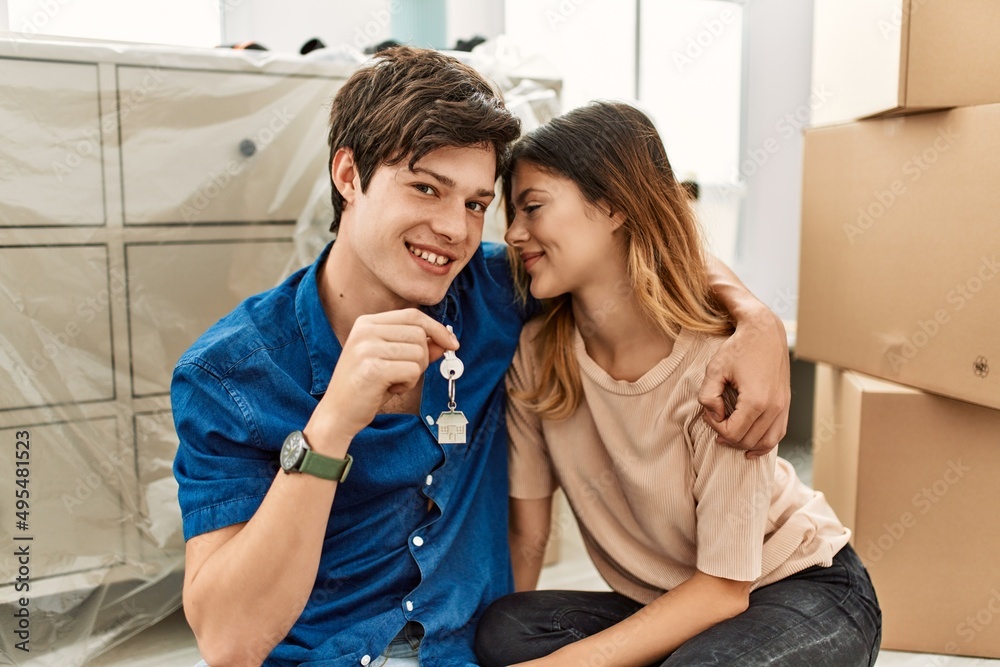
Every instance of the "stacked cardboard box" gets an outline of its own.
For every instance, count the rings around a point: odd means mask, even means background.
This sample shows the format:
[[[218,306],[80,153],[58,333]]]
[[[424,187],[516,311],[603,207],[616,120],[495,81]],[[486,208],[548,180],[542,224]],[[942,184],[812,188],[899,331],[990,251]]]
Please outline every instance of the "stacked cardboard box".
[[[993,182],[1000,166],[1000,52],[991,46],[1000,35],[1000,4],[989,0],[817,0],[814,85],[827,85],[836,104],[816,111],[813,128],[806,131],[797,355],[827,364],[817,374],[814,481],[854,533],[852,542],[871,572],[884,611],[883,648],[1000,658],[1000,521],[991,510],[1000,498],[1000,392],[1000,190]],[[844,65],[860,52],[871,60],[856,63],[852,78],[844,76]],[[870,49],[872,33],[883,41]]]
[[[994,511],[1000,499],[996,481],[1000,471],[1000,411],[938,396],[821,363],[817,369],[813,484],[825,493],[842,521],[853,530],[852,543],[871,574],[883,610],[883,648],[1000,658],[1000,527]]]
[[[813,85],[827,92],[824,103],[813,110],[812,123],[826,124],[882,115],[907,114],[956,106],[969,106],[1000,101],[1000,50],[995,48],[1000,24],[1000,8],[994,0],[815,0],[814,19]]]

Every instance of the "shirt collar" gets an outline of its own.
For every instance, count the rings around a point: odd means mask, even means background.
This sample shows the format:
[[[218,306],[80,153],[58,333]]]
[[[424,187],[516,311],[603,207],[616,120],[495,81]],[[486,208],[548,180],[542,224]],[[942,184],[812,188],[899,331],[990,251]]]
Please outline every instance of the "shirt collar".
[[[318,286],[318,271],[326,260],[333,245],[332,240],[304,274],[296,292],[295,301],[295,310],[298,323],[311,366],[312,379],[311,394],[322,395],[326,391],[334,369],[342,351],[342,346],[334,334],[320,298]],[[466,266],[452,283],[442,301],[435,305],[423,307],[423,311],[436,320],[453,326],[456,336],[461,336],[461,313],[458,296],[464,273],[470,269]],[[475,253],[482,253],[481,246]]]
[[[295,301],[295,310],[299,328],[311,366],[312,382],[310,393],[314,395],[322,395],[326,391],[334,368],[342,351],[341,345],[334,334],[321,302],[318,286],[318,272],[328,256],[334,242],[330,242],[304,274],[296,292]]]

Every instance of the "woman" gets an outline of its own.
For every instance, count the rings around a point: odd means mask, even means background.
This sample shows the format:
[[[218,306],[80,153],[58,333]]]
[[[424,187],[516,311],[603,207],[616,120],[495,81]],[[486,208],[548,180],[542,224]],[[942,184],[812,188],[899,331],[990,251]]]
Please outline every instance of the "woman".
[[[511,544],[517,590],[488,609],[479,626],[477,648],[483,665],[627,665],[850,666],[874,664],[880,641],[881,614],[869,577],[848,541],[849,535],[823,497],[799,482],[791,465],[772,454],[750,460],[739,450],[718,445],[696,397],[707,362],[731,328],[708,294],[705,263],[696,222],[652,123],[641,112],[625,104],[595,103],[551,121],[517,143],[505,185],[510,226],[506,236],[527,275],[531,294],[546,302],[544,313],[525,328],[509,377]],[[534,591],[549,527],[551,497],[562,486],[579,522],[589,554],[613,593]]]

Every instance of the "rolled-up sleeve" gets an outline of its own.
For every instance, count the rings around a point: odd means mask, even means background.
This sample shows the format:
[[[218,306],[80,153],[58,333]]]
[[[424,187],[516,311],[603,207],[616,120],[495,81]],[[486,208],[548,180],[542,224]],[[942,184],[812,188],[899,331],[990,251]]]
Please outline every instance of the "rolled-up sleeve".
[[[690,430],[694,446],[694,496],[696,503],[697,541],[697,569],[705,574],[738,581],[753,581],[761,576],[764,537],[767,526],[777,456],[776,451],[755,459],[747,459],[743,450],[717,444],[715,432],[699,417],[692,422]]]
[[[260,506],[278,469],[275,452],[266,451],[259,446],[259,437],[249,411],[225,380],[197,363],[180,363],[175,369],[171,386],[171,404],[179,445],[174,464],[174,474],[179,486],[178,497],[181,510],[185,540],[204,533],[249,520]]]

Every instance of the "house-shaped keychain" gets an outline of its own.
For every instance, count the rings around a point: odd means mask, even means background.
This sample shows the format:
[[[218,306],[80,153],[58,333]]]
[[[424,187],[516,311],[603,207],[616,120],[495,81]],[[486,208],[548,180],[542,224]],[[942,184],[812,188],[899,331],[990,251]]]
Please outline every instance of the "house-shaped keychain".
[[[451,410],[446,412],[442,412],[437,420],[438,432],[438,440],[439,444],[466,444],[466,429],[468,421],[463,412]]]

